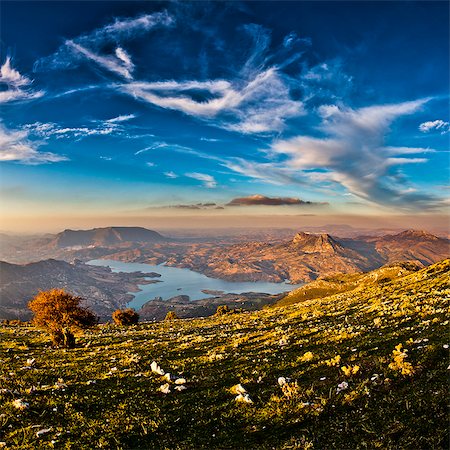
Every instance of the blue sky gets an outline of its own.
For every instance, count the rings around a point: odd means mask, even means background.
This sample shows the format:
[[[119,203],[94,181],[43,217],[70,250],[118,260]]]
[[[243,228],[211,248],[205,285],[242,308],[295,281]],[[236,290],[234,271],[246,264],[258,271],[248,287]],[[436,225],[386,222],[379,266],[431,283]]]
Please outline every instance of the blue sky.
[[[177,210],[201,214],[220,214],[249,212],[284,213],[316,212],[321,214],[442,213],[448,204],[449,144],[449,38],[447,2],[104,2],[4,2],[1,6],[0,168],[3,209],[12,217],[39,214],[170,214]]]

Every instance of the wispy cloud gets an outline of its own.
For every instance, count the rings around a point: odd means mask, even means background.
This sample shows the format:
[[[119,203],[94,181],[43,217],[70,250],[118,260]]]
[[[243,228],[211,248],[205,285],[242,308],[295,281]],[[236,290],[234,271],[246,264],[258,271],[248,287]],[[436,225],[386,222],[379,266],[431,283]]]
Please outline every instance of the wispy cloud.
[[[300,175],[307,177],[315,176],[317,181],[330,181],[340,184],[357,197],[379,205],[409,209],[437,207],[441,202],[438,198],[416,192],[405,177],[399,167],[406,164],[414,164],[426,162],[426,158],[409,158],[409,154],[430,152],[430,149],[385,146],[384,141],[392,122],[401,116],[414,113],[426,103],[428,98],[414,101],[393,104],[370,106],[355,110],[331,105],[320,108],[322,118],[321,131],[325,134],[322,138],[299,136],[286,140],[277,141],[272,145],[273,157],[282,156],[284,160],[283,164],[298,171]]]
[[[217,182],[214,177],[208,174],[194,172],[192,173],[186,173],[185,176],[202,182],[205,187],[209,188],[213,188],[217,187]]]
[[[42,143],[30,140],[28,130],[15,130],[7,129],[4,125],[0,123],[0,161],[13,161],[25,164],[40,164],[64,161],[68,159],[67,157],[49,152],[42,152],[38,150]]]
[[[124,115],[105,120],[97,120],[93,121],[94,125],[74,127],[66,127],[53,123],[45,123],[37,122],[25,125],[24,128],[34,135],[44,139],[54,138],[59,139],[74,138],[79,139],[90,136],[102,136],[114,134],[118,135],[124,133],[123,122],[133,119],[135,115],[131,114],[129,115]]]
[[[175,179],[179,177],[179,175],[178,175],[172,171],[166,171],[168,172],[164,172],[164,174],[167,178],[171,179]]]
[[[440,131],[442,135],[443,134],[448,133],[450,130],[450,123],[439,119],[438,120],[422,122],[419,126],[419,131],[427,133],[425,132],[435,131],[433,130]]]
[[[174,21],[172,17],[164,11],[160,13],[147,14],[132,18],[117,19],[112,23],[88,33],[73,39],[67,39],[57,52],[47,57],[39,59],[34,66],[34,71],[43,71],[51,69],[56,69],[60,70],[77,67],[83,61],[87,60],[95,63],[100,67],[121,77],[132,80],[134,65],[129,54],[120,43],[132,39],[157,27],[164,27],[172,25]],[[114,51],[106,50],[114,45]]]
[[[44,96],[44,91],[35,91],[31,90],[32,80],[22,74],[12,67],[12,62],[10,57],[8,56],[3,64],[0,68],[0,83],[5,89],[0,91],[0,104],[20,100],[31,100]]]

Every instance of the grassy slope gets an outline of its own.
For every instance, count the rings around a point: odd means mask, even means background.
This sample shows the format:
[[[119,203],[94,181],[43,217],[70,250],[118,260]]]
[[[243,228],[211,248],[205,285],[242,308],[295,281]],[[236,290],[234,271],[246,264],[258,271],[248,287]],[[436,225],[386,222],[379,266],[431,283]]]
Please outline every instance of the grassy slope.
[[[309,300],[289,306],[223,317],[138,325],[127,329],[106,326],[79,339],[81,347],[71,350],[51,349],[45,334],[30,327],[0,327],[0,388],[18,392],[0,392],[0,441],[6,442],[9,448],[113,448],[222,449],[226,448],[267,449],[278,448],[351,449],[362,448],[421,449],[448,448],[446,403],[447,389],[448,341],[449,272],[450,264],[448,260],[390,282],[374,284],[322,299]],[[186,391],[163,394],[157,390],[164,381],[150,370],[151,360],[155,360],[167,371],[183,375],[188,382]],[[407,360],[414,366],[414,375],[408,376],[389,368],[394,348],[400,342],[408,351]],[[254,404],[238,404],[228,389],[237,383],[243,383]],[[18,397],[29,403],[30,407],[22,412],[14,408],[12,401]],[[279,376],[290,377],[294,381],[283,392],[277,382]],[[343,365],[360,366],[356,374],[347,376],[341,369]],[[324,362],[340,354],[339,366],[329,366]],[[23,369],[28,358],[36,358],[35,369]],[[345,380],[349,384],[347,389],[337,394],[337,385]],[[35,436],[38,430],[52,427],[51,431],[40,437]],[[62,378],[67,387],[55,388],[58,378]]]

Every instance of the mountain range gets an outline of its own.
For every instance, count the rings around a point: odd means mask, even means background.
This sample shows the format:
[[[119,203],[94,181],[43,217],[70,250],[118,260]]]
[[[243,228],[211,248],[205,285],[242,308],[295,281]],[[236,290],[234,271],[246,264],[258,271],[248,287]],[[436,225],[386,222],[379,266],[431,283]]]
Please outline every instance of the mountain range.
[[[189,268],[212,277],[243,281],[257,281],[261,280],[277,282],[289,280],[293,283],[306,282],[338,273],[352,273],[373,270],[385,264],[402,261],[415,261],[423,267],[446,258],[450,255],[450,240],[438,237],[423,231],[407,230],[395,235],[362,237],[356,238],[337,238],[325,233],[315,234],[302,232],[298,233],[290,240],[278,243],[258,242],[251,242],[227,246],[198,248],[183,255],[174,256],[168,259],[167,265]]]

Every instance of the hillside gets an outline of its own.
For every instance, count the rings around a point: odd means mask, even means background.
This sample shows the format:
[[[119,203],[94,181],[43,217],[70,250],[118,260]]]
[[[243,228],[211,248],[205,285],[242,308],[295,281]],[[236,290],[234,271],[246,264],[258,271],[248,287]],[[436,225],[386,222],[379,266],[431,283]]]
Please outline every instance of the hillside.
[[[4,425],[0,438],[9,448],[36,449],[44,448],[215,449],[443,449],[449,446],[448,434],[447,395],[449,279],[450,259],[383,283],[366,284],[364,288],[277,308],[212,318],[141,324],[127,329],[106,324],[78,339],[80,347],[72,350],[50,349],[48,335],[31,327],[1,326],[0,331],[0,412]],[[170,375],[165,379],[152,370],[152,360]]]
[[[146,274],[138,273],[119,273],[113,272],[107,267],[90,266],[79,262],[72,264],[52,259],[24,265],[16,265],[0,261],[0,319],[27,319],[30,315],[27,305],[28,301],[32,298],[41,290],[48,290],[54,288],[62,288],[85,299],[85,304],[103,319],[109,319],[114,310],[125,305],[134,298],[128,293],[138,290],[138,284],[145,284],[151,282],[144,279],[145,276],[158,275],[153,273]]]
[[[273,307],[284,306],[308,300],[321,298],[339,293],[348,292],[356,289],[363,290],[374,285],[386,283],[392,281],[421,269],[421,265],[417,263],[403,262],[384,266],[378,269],[368,272],[349,274],[340,274],[324,278],[324,279],[314,281],[292,291],[273,305]]]

